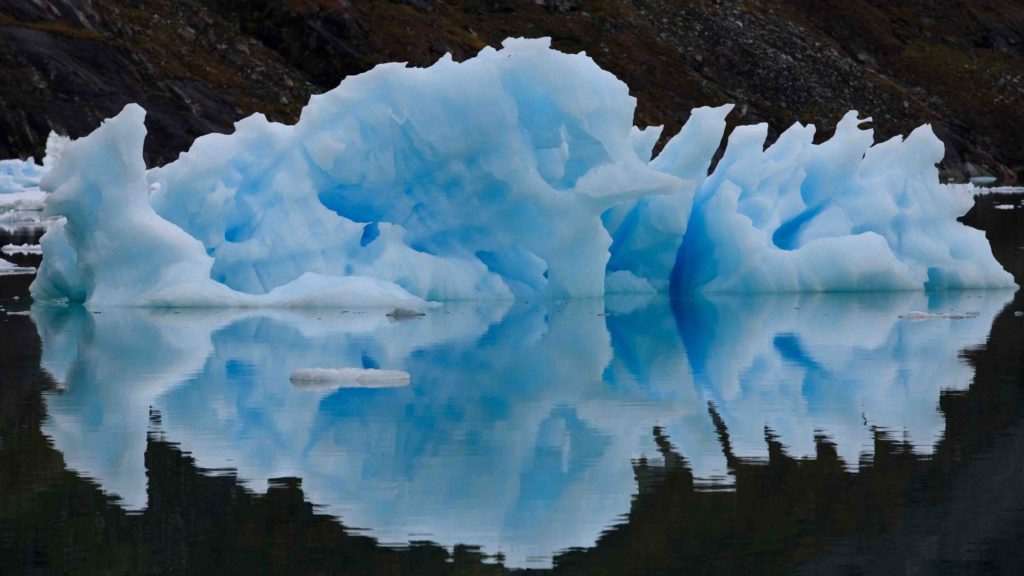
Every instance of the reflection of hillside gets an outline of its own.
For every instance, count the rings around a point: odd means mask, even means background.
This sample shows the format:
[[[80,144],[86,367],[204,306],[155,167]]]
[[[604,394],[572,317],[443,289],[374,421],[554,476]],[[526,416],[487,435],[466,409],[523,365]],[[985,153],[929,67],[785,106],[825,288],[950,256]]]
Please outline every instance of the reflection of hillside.
[[[400,549],[385,547],[316,509],[306,498],[298,478],[273,481],[264,494],[254,494],[233,476],[200,469],[179,447],[152,435],[147,439],[145,457],[148,486],[148,506],[140,513],[130,514],[92,482],[64,469],[59,452],[48,446],[39,429],[42,413],[38,390],[30,386],[20,394],[20,407],[36,406],[13,428],[10,413],[4,413],[0,450],[0,462],[20,461],[26,469],[0,466],[0,558],[4,574],[298,574],[318,573],[363,576],[370,574],[503,574],[501,567],[481,562],[482,556],[472,548],[457,545],[452,551],[426,541]]]
[[[964,352],[976,374],[969,389],[943,392],[940,403],[947,427],[930,457],[915,453],[912,446],[879,430],[873,434],[873,456],[853,472],[838,458],[835,445],[821,436],[815,442],[815,454],[795,459],[769,430],[763,438],[768,458],[752,460],[734,456],[730,433],[712,403],[707,410],[717,425],[721,451],[735,480],[734,490],[709,489],[695,477],[684,452],[679,453],[660,427],[653,430],[661,458],[634,462],[638,492],[625,522],[605,533],[593,548],[565,553],[556,558],[556,572],[568,574],[772,574],[797,572],[813,574],[1019,574],[1024,566],[1024,551],[1018,546],[1024,531],[1024,497],[1018,489],[1024,478],[1024,431],[1020,414],[1024,405],[1024,342],[1019,338],[1020,322],[1011,312],[1024,306],[1022,295],[998,318],[986,346]]]

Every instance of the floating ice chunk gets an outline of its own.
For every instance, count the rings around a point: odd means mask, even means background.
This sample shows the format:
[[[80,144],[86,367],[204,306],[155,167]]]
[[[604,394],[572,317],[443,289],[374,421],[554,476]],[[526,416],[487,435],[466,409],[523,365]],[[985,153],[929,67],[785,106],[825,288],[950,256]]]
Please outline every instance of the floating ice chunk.
[[[945,184],[947,188],[958,190],[970,196],[984,196],[996,194],[1001,195],[1017,195],[1024,194],[1024,187],[1016,187],[1012,186],[1000,187],[977,187],[972,184],[969,183],[965,184]]]
[[[898,318],[915,321],[938,319],[950,319],[957,320],[977,318],[978,312],[971,311],[963,312],[933,312],[911,311],[904,314],[900,314]]]
[[[46,194],[38,189],[30,188],[7,193],[0,194],[0,212],[21,211],[41,211],[45,205]]]
[[[396,308],[385,315],[395,320],[418,318],[424,316],[425,314],[418,310],[413,310],[405,308]]]
[[[39,181],[44,172],[42,167],[29,160],[9,159],[11,160],[0,160],[0,194],[8,194],[21,192],[38,186]]]
[[[3,259],[0,259],[0,276],[17,275],[32,274],[36,272],[35,267],[24,267]]]
[[[70,140],[65,136],[50,132],[46,146],[46,154],[42,165],[38,165],[31,159],[24,160],[18,159],[0,160],[0,195],[16,194],[31,191],[38,192],[37,188],[41,179],[45,174],[59,159],[64,147]],[[8,199],[0,198],[0,207],[5,206]]]
[[[1012,210],[1016,208],[1016,205],[1010,204],[999,204],[994,206],[995,209],[1002,210]]]
[[[341,388],[387,388],[410,385],[410,376],[408,372],[393,370],[354,368],[306,368],[293,371],[290,380],[291,384],[298,388],[325,390],[331,390]]]
[[[5,254],[15,255],[16,254],[42,254],[42,247],[37,244],[29,244],[25,243],[20,245],[10,244],[4,245],[0,250]]]

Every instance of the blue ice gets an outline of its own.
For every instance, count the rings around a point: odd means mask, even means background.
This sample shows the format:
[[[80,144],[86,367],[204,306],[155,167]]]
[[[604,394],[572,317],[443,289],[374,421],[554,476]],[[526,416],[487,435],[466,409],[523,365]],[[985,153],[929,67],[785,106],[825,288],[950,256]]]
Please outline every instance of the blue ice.
[[[972,204],[969,192],[939,184],[937,168],[944,148],[928,126],[878,144],[855,111],[843,117],[831,139],[815,145],[813,126],[794,125],[766,148],[766,125],[742,126],[730,132],[722,160],[707,174],[724,135],[730,106],[698,109],[656,157],[652,153],[662,129],[633,126],[636,103],[626,85],[585,55],[552,51],[548,39],[511,39],[459,64],[447,56],[426,69],[389,63],[345,80],[334,90],[312,97],[296,125],[277,124],[258,114],[237,122],[233,133],[204,135],[174,162],[147,171],[143,162],[144,110],[131,104],[88,136],[68,144],[40,184],[49,194],[47,214],[67,221],[52,228],[33,293],[37,299],[83,301],[89,306],[400,306],[426,310],[428,301],[599,296],[605,293],[855,291],[1013,287],[1013,279],[997,263],[983,234],[956,221]]]

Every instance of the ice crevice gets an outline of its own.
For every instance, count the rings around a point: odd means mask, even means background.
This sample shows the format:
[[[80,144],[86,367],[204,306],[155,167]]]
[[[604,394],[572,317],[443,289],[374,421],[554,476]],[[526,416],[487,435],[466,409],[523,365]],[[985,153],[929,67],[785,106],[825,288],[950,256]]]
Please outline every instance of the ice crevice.
[[[1015,286],[996,261],[983,234],[955,221],[972,205],[969,193],[939,184],[937,168],[944,147],[928,126],[878,144],[855,111],[844,116],[831,139],[814,145],[814,127],[795,124],[767,148],[765,124],[735,128],[713,173],[707,173],[725,132],[730,106],[695,109],[686,125],[652,158],[661,129],[634,127],[635,102],[626,85],[582,54],[552,51],[548,39],[511,39],[459,64],[447,56],[427,69],[384,64],[310,100],[295,125],[277,124],[258,114],[237,122],[234,133],[202,136],[174,162],[147,171],[142,159],[145,110],[132,104],[87,137],[65,144],[38,184],[48,194],[45,215],[64,218],[41,241],[44,258],[31,292],[37,300],[78,300],[92,306],[374,306],[423,310],[439,300],[600,296],[607,292],[752,292],[926,290]]]

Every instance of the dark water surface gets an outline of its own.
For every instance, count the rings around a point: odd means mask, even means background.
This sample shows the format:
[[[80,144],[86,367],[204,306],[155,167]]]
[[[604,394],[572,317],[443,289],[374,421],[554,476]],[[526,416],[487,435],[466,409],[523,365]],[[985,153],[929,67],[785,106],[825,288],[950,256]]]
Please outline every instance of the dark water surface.
[[[87,310],[28,306],[25,276],[0,280],[0,574],[186,573],[484,574],[547,571],[574,574],[1024,574],[1024,337],[1024,297],[999,291],[929,294],[793,295],[678,300],[632,297],[576,302],[448,305],[422,318],[395,322],[380,314],[338,310],[288,311]],[[1020,261],[1024,210],[994,209],[1006,199],[982,198],[966,220],[989,231],[996,255],[1010,268]],[[409,372],[409,385],[370,387],[353,383],[292,384],[290,374],[299,368],[379,367]],[[961,315],[914,321],[899,317],[911,311]]]

